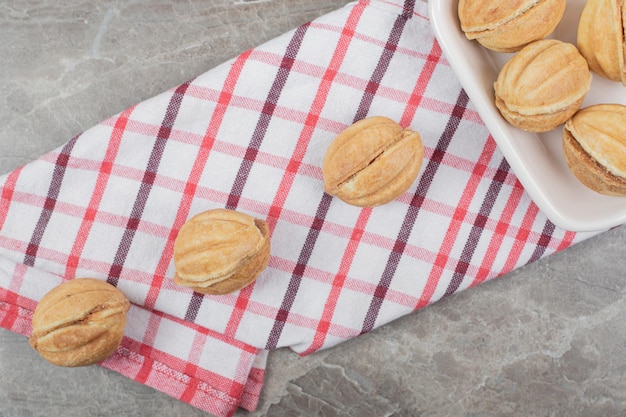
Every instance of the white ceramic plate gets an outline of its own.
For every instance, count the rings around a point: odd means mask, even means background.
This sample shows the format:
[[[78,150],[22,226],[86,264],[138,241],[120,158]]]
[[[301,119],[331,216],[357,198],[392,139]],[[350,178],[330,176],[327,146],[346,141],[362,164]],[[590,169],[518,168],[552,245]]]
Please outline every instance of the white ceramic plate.
[[[493,84],[501,67],[513,55],[490,51],[465,37],[460,28],[457,10],[458,0],[430,0],[429,10],[432,27],[446,57],[503,154],[529,195],[545,215],[557,226],[572,231],[597,231],[626,223],[626,197],[605,196],[590,190],[579,182],[566,165],[561,148],[562,127],[549,132],[538,134],[526,132],[511,126],[500,115],[493,101]],[[608,81],[594,74],[591,90],[584,101],[583,107],[597,103],[617,103],[626,104],[626,88],[618,82]],[[575,44],[579,17],[586,0],[568,0],[564,17],[551,37]]]

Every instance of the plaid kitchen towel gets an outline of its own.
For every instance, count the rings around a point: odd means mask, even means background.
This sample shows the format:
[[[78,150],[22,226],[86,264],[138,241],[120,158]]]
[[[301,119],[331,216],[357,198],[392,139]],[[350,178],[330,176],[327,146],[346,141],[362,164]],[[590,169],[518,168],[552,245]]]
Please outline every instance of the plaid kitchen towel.
[[[426,3],[413,0],[363,0],[339,9],[249,51],[181,85],[130,108],[75,137],[60,148],[0,178],[0,325],[28,336],[33,308],[46,292],[63,281],[79,277],[96,277],[116,285],[132,302],[123,344],[103,365],[218,416],[231,415],[238,406],[253,410],[259,399],[267,351],[286,346],[303,355],[336,345],[441,299],[563,249],[591,235],[557,229],[527,196],[455,77],[430,29]],[[420,176],[406,193],[389,204],[374,208],[356,208],[324,193],[320,166],[327,146],[340,130],[371,114],[387,116],[421,133],[426,155]],[[238,210],[268,221],[273,249],[268,267],[253,285],[227,296],[204,296],[173,284],[172,246],[180,226],[195,213],[219,206]]]

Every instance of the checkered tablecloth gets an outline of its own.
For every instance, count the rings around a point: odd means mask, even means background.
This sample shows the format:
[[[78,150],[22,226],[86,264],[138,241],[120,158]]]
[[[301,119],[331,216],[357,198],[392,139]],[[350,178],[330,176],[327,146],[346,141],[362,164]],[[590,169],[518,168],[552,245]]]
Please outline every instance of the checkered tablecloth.
[[[365,0],[351,4],[251,50],[195,78],[104,121],[67,142],[64,146],[0,178],[0,325],[21,334],[30,335],[32,312],[40,298],[53,287],[75,277],[96,277],[116,285],[132,302],[125,337],[118,351],[102,365],[216,415],[229,416],[239,407],[255,409],[262,387],[266,355],[274,348],[289,347],[303,355],[336,345],[441,299],[568,247],[591,234],[577,234],[554,227],[527,196],[457,80],[431,31],[425,2],[407,0]],[[421,133],[426,155],[420,176],[407,193],[385,206],[360,209],[324,194],[320,167],[326,148],[340,130],[369,115],[384,115]],[[204,296],[173,284],[172,246],[180,226],[192,215],[217,206],[234,209],[268,220],[273,248],[269,265],[254,285],[228,296]]]

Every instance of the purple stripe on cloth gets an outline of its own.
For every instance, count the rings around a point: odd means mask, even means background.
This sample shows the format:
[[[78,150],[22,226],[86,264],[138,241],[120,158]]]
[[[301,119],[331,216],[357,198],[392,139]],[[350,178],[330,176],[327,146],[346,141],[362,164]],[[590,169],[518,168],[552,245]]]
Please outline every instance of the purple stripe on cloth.
[[[313,223],[307,235],[296,266],[293,271],[287,290],[271,331],[265,349],[273,349],[277,347],[283,329],[299,288],[306,265],[313,251],[332,200],[331,196],[324,194],[318,206]],[[358,107],[353,121],[355,122],[367,116],[375,93],[382,80],[397,47],[398,43],[407,21],[412,15],[405,10],[395,21],[383,51],[369,81],[366,89]],[[406,3],[414,4],[414,0],[410,0]]]
[[[193,322],[196,318],[201,306],[204,297],[201,293],[194,291],[192,295],[191,299],[189,303],[184,317],[186,321]]]
[[[431,158],[428,162],[422,174],[406,215],[404,219],[393,249],[390,254],[384,270],[365,317],[361,333],[366,333],[373,330],[383,301],[388,290],[402,254],[406,247],[413,225],[416,220],[428,190],[446,152],[447,148],[456,132],[467,106],[469,100],[465,91],[461,90],[454,108],[442,135],[439,140]]]
[[[328,194],[324,194],[318,206],[314,220],[310,228],[301,251],[299,255],[297,264],[293,271],[288,287],[276,317],[268,338],[266,349],[274,349],[277,347],[279,340],[290,310],[294,302],[307,264],[311,255],[320,232],[323,226],[326,215],[332,201],[332,197]]]
[[[252,137],[237,175],[226,205],[227,208],[236,209],[251,169],[261,145],[280,96],[283,90],[307,30],[311,24],[306,24],[297,28],[287,47],[276,76],[266,99],[260,116],[258,120]]]
[[[531,263],[541,258],[549,245],[553,235],[556,228],[554,224],[551,221],[547,220],[542,231],[542,234],[538,242],[533,253],[530,257],[528,263]]]
[[[457,264],[452,278],[445,292],[444,296],[448,296],[455,293],[462,283],[483,231],[485,225],[508,173],[508,163],[503,158],[490,184],[485,197],[482,203],[462,252],[461,256]]]
[[[405,25],[407,20],[411,18],[415,5],[415,0],[410,0],[405,3],[403,14],[399,15],[395,22],[389,37],[385,45],[384,49],[370,80],[368,82],[357,111],[354,121],[355,122],[366,117],[369,111],[372,102],[391,61],[391,59],[396,50]]]
[[[24,264],[28,266],[34,266],[35,261],[39,246],[43,238],[45,231],[53,212],[62,184],[63,180],[70,157],[73,148],[80,135],[79,134],[63,146],[56,160],[51,180],[43,208],[36,224],[25,253]]]
[[[230,209],[236,209],[250,172],[265,135],[276,106],[286,83],[307,30],[311,24],[305,24],[296,29],[292,38],[286,47],[285,54],[282,60],[273,83],[270,89],[250,142],[235,179],[226,204],[226,207]],[[194,321],[202,305],[203,295],[199,293],[194,292],[185,314],[185,319],[189,321]]]
[[[128,220],[126,228],[122,237],[109,272],[107,282],[115,286],[117,286],[123,267],[137,229],[139,225],[142,214],[148,200],[166,144],[171,134],[172,128],[174,124],[184,97],[185,93],[191,82],[190,81],[180,85],[174,92],[171,98],[165,113],[164,118],[156,138],[148,163]]]

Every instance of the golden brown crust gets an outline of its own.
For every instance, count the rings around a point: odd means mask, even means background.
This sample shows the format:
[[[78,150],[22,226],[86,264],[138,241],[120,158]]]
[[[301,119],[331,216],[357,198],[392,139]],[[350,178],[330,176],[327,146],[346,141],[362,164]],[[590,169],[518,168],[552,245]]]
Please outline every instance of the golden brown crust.
[[[552,113],[529,115],[522,114],[508,109],[505,102],[497,96],[496,101],[496,105],[502,116],[511,124],[523,130],[537,133],[550,131],[562,124],[566,122],[569,118],[575,114],[582,104],[584,98],[581,98],[568,106],[558,111]]]
[[[502,68],[494,85],[495,103],[501,114],[508,122],[517,127],[531,132],[545,132],[555,128],[566,121],[578,110],[591,86],[592,77],[586,62],[574,45],[552,39],[548,39],[531,43],[510,59]]]
[[[362,170],[370,164],[374,155],[380,154],[388,145],[390,141],[401,135],[403,128],[394,121],[386,117],[374,116],[359,121],[349,126],[337,135],[327,149],[323,163],[323,170],[325,191],[332,195],[337,192],[338,188],[357,172]]]
[[[620,196],[626,195],[626,176],[624,175],[626,166],[626,106],[611,104],[601,104],[588,107],[579,112],[564,125],[562,136],[562,148],[567,165],[577,178],[587,187],[599,193],[607,195]]]
[[[465,32],[479,32],[494,29],[501,25],[511,21],[538,4],[538,0],[516,0],[503,2],[495,0],[459,0],[458,5],[458,12],[462,30]]]
[[[542,39],[552,33],[562,18],[566,5],[566,0],[517,0],[503,2],[499,0],[459,0],[458,11],[461,27],[468,39],[476,39],[480,44],[489,49],[500,52],[514,52],[518,51],[531,42]]]
[[[102,361],[110,356],[117,348],[123,338],[127,311],[131,305],[122,292],[106,282],[90,278],[78,278],[66,282],[54,288],[45,295],[38,304],[33,315],[32,324],[33,330],[29,340],[30,345],[46,360],[56,365],[70,367],[91,365]]]
[[[358,121],[341,132],[327,148],[322,168],[325,191],[349,204],[361,207],[372,207],[388,203],[407,191],[418,175],[423,161],[423,145],[419,133],[408,129],[404,129],[396,122],[386,117],[374,116]]]
[[[589,0],[585,5],[579,21],[577,36],[577,44],[578,48],[587,61],[591,70],[602,77],[611,80],[620,82],[626,86],[624,54],[624,18],[623,14],[624,6],[623,1]]]
[[[563,149],[565,160],[573,174],[577,177],[579,181],[589,188],[599,193],[607,195],[621,196],[626,195],[626,179],[618,177],[607,170],[582,149],[580,145],[567,130],[563,130]]]
[[[234,210],[214,209],[197,214],[186,222],[178,233],[174,248],[174,260],[176,271],[174,282],[179,285],[188,287],[200,293],[218,295],[231,293],[251,284],[268,265],[270,254],[270,243],[269,228],[264,221]]]

